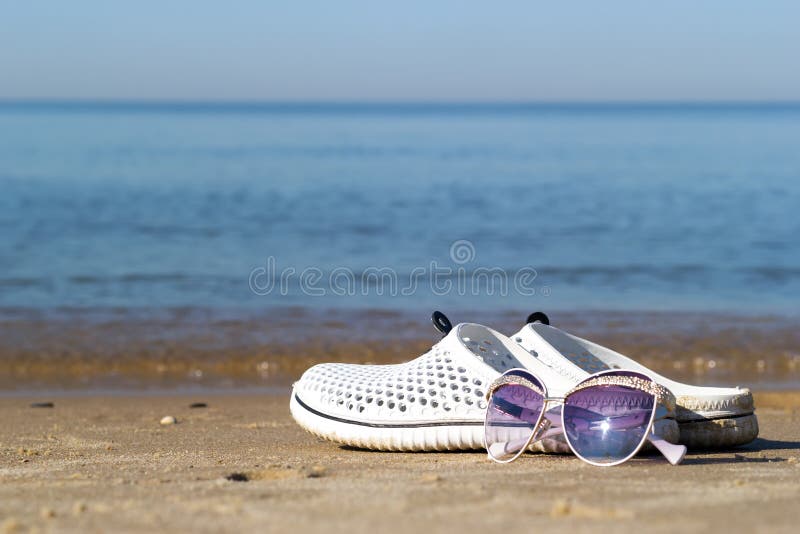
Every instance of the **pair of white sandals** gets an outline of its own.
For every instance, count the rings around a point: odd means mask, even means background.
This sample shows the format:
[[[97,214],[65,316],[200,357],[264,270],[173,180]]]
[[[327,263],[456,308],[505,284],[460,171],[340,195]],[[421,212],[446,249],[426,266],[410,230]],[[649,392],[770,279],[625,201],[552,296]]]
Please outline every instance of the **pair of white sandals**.
[[[550,326],[547,317],[539,312],[530,315],[526,325],[511,338],[480,324],[462,323],[453,328],[443,313],[433,312],[434,325],[446,336],[426,353],[407,363],[391,365],[369,365],[330,363],[316,365],[307,370],[293,386],[290,405],[291,413],[300,426],[322,438],[354,447],[379,450],[412,451],[470,450],[484,448],[484,422],[487,388],[502,373],[511,368],[526,368],[544,381],[551,395],[562,395],[591,374],[608,369],[622,369],[644,373],[671,391],[676,399],[676,408],[658,410],[654,428],[667,442],[683,444],[690,449],[719,449],[745,444],[757,438],[758,428],[751,392],[745,388],[698,387],[673,381],[658,374],[622,354]],[[545,452],[569,452],[562,435],[533,443],[530,449]]]

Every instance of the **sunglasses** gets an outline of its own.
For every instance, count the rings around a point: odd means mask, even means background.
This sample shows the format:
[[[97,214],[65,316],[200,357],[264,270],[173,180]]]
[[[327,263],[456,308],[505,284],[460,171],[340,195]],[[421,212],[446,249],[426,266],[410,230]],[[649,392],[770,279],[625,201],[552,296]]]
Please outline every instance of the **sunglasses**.
[[[671,392],[644,374],[636,372],[617,370],[605,371],[592,375],[576,385],[563,397],[548,397],[543,381],[527,370],[512,368],[492,383],[487,394],[488,404],[485,422],[485,443],[490,459],[500,463],[507,463],[516,459],[534,442],[563,434],[569,447],[576,456],[588,463],[598,466],[611,466],[621,464],[636,455],[646,442],[650,442],[674,465],[681,463],[686,451],[686,446],[669,443],[655,433],[654,422],[659,404],[664,404],[670,410],[675,410],[675,399]],[[561,406],[560,419],[553,408]]]

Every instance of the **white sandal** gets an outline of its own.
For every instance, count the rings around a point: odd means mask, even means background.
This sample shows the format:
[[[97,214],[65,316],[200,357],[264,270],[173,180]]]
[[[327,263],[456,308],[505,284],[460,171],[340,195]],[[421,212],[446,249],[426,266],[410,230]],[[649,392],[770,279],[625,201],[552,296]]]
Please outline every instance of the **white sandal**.
[[[512,338],[541,362],[557,370],[562,375],[573,375],[580,372],[592,373],[610,369],[623,369],[642,372],[652,377],[675,395],[677,403],[676,417],[680,431],[679,442],[691,449],[725,448],[749,443],[758,436],[758,425],[751,391],[746,388],[699,387],[673,381],[656,373],[632,359],[605,347],[550,326],[546,315],[539,312],[529,315],[528,323]],[[553,353],[560,354],[560,358],[552,358]]]
[[[434,312],[434,324],[446,336],[428,352],[409,362],[395,365],[320,364],[308,369],[294,385],[290,403],[291,413],[300,426],[319,437],[347,445],[368,449],[420,451],[433,450],[464,450],[484,448],[485,395],[488,387],[500,374],[511,368],[526,368],[536,372],[554,395],[561,395],[589,374],[576,368],[567,373],[544,364],[506,336],[482,325],[463,322],[454,328],[443,314]],[[661,413],[657,422],[659,431],[668,441],[677,442],[678,432],[673,413]],[[568,452],[564,439],[556,438],[536,442],[532,449],[547,452]],[[561,357],[554,351],[547,355],[550,361]],[[548,347],[542,347],[537,354],[548,353]]]

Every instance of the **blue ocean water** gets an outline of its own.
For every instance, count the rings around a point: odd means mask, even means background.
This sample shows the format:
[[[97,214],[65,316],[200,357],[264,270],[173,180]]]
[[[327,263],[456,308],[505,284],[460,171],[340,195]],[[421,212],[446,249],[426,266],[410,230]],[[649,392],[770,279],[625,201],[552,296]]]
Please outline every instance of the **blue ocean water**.
[[[202,307],[232,310],[279,306],[409,309],[451,308],[520,309],[716,310],[796,314],[800,278],[800,105],[458,104],[240,104],[0,102],[0,308]]]

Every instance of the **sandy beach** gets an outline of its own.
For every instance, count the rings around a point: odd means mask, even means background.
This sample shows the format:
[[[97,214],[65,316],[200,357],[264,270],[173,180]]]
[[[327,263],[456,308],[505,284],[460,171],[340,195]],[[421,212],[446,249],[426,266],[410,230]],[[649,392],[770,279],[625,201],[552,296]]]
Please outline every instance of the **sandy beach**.
[[[682,466],[672,467],[659,456],[642,457],[618,467],[605,469],[588,466],[574,457],[530,454],[505,467],[488,462],[484,453],[382,453],[348,449],[313,437],[295,425],[288,411],[288,395],[116,396],[21,397],[0,399],[0,451],[0,512],[3,531],[145,531],[404,532],[475,531],[548,529],[681,532],[733,531],[794,532],[800,515],[800,394],[773,392],[755,396],[762,433],[757,441],[739,449],[715,452],[690,452]],[[163,416],[175,416],[178,424],[160,425]],[[36,402],[53,402],[53,407],[31,407]],[[207,407],[189,408],[198,401]]]
[[[335,318],[311,310],[294,309],[262,316],[228,318],[198,310],[174,310],[162,314],[63,312],[57,315],[7,311],[2,314],[0,344],[0,532],[182,531],[425,532],[547,529],[688,532],[719,530],[793,532],[800,515],[800,411],[798,335],[793,319],[700,314],[586,312],[553,314],[559,325],[624,352],[665,375],[697,384],[739,384],[754,389],[761,432],[758,440],[737,450],[690,452],[684,464],[673,468],[660,456],[642,457],[616,468],[595,468],[569,456],[529,455],[507,466],[494,465],[482,452],[444,453],[383,453],[349,449],[312,437],[293,422],[288,407],[290,385],[307,367],[319,362],[398,363],[417,357],[439,339],[425,317],[385,311],[339,312]],[[469,318],[510,332],[519,327],[521,312],[470,314]],[[178,424],[159,424],[166,415],[176,418]],[[307,325],[315,324],[315,336],[307,336]]]

